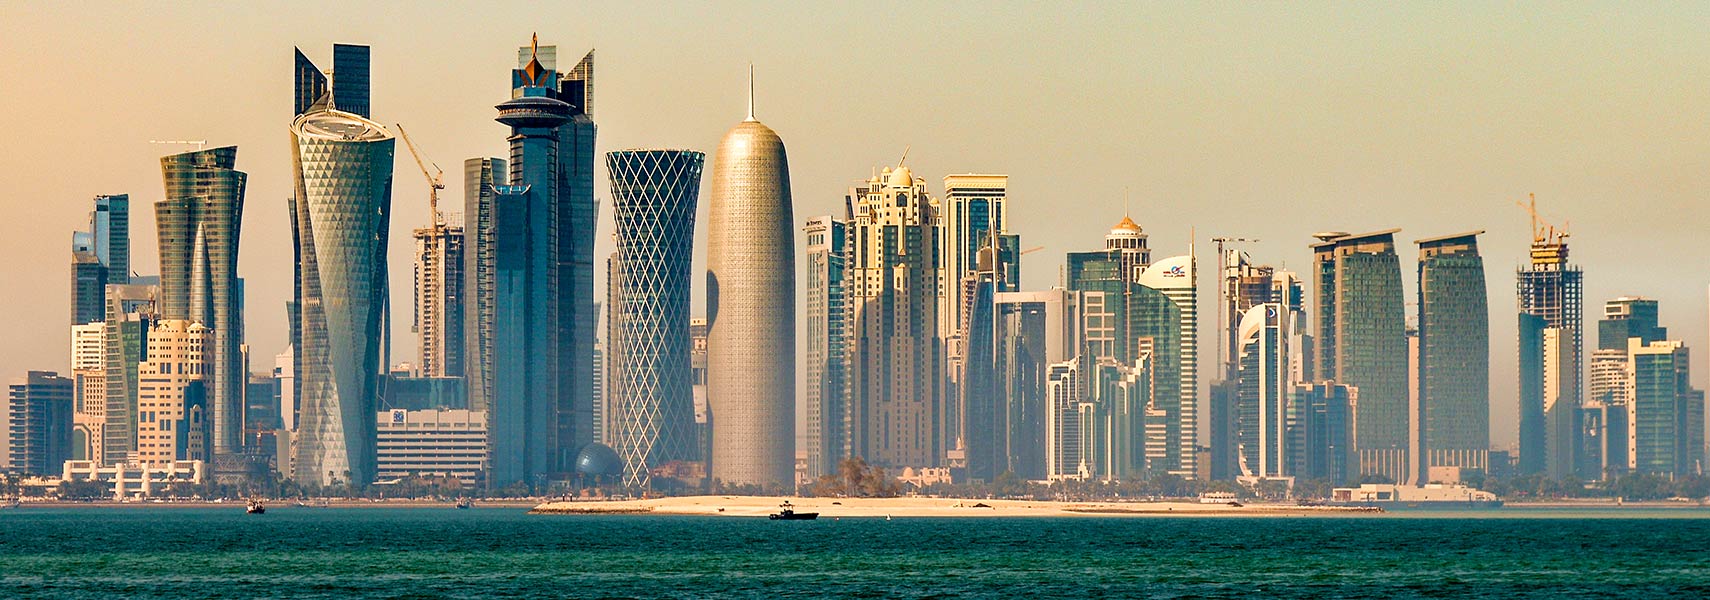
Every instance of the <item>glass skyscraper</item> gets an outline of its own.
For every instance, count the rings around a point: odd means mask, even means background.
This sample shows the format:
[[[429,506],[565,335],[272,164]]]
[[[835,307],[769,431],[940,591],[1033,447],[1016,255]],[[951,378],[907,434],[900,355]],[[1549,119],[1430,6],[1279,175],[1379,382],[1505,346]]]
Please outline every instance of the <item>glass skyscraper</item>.
[[[165,198],[156,204],[161,276],[160,310],[162,318],[195,321],[213,329],[213,351],[206,354],[212,372],[209,399],[213,420],[212,454],[216,457],[239,453],[242,448],[242,395],[248,378],[241,350],[244,344],[241,281],[236,276],[247,174],[234,170],[237,147],[224,147],[169,155],[161,159]]]
[[[689,314],[694,221],[704,154],[687,150],[624,150],[607,153],[617,252],[612,256],[608,328],[609,358],[607,415],[613,435],[612,446],[624,463],[624,483],[633,486],[648,485],[651,469],[672,461],[700,461],[695,435],[691,384]]]
[[[1314,244],[1316,333],[1315,381],[1330,381],[1358,388],[1355,440],[1359,459],[1357,475],[1373,474],[1398,482],[1408,480],[1409,417],[1409,374],[1402,280],[1392,230],[1353,235],[1343,233],[1317,234],[1322,243]]]
[[[320,109],[298,117],[290,128],[296,189],[296,236],[301,264],[300,344],[296,349],[300,366],[295,372],[301,390],[295,479],[313,485],[369,485],[375,476],[375,416],[382,392],[388,334],[388,273],[386,255],[389,230],[395,137],[378,123],[345,111]]]
[[[1478,231],[1448,236],[1419,240],[1418,279],[1418,326],[1419,346],[1417,372],[1419,408],[1413,425],[1418,428],[1420,455],[1415,483],[1427,483],[1430,466],[1458,467],[1485,472],[1488,468],[1489,432],[1489,313],[1483,264],[1477,244]]]
[[[837,472],[838,462],[849,456],[848,435],[850,415],[847,402],[849,358],[847,304],[846,300],[848,235],[846,223],[828,215],[809,220],[804,228],[806,239],[805,322],[805,346],[807,475],[810,479]]]
[[[533,482],[556,471],[559,466],[562,370],[561,287],[560,241],[565,232],[559,227],[562,195],[559,128],[569,121],[572,106],[556,98],[557,73],[533,59],[524,68],[513,71],[512,99],[498,105],[498,121],[511,129],[507,183],[494,186],[490,238],[480,238],[480,244],[491,244],[492,275],[492,323],[476,325],[491,328],[490,375],[480,383],[491,393],[487,404],[489,451],[487,482],[491,488]]]
[[[508,168],[507,161],[499,158],[470,158],[464,162],[464,267],[464,336],[468,403],[471,410],[484,412],[491,418],[492,387],[494,368],[496,309],[496,251],[494,223],[494,201],[497,196],[496,186],[504,184]]]
[[[1520,441],[1518,471],[1523,474],[1544,473],[1558,480],[1573,475],[1579,462],[1582,392],[1583,273],[1570,263],[1566,235],[1534,228],[1529,267],[1516,271],[1518,306],[1520,316]]]

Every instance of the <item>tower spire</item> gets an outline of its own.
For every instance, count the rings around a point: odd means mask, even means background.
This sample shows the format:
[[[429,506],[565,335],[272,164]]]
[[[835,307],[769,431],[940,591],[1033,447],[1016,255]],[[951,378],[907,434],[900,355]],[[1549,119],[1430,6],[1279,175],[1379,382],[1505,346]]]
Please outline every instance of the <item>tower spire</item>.
[[[748,111],[746,121],[752,122],[756,120],[754,112],[754,98],[755,94],[754,73],[754,67],[752,63],[750,65],[750,77],[748,95]]]

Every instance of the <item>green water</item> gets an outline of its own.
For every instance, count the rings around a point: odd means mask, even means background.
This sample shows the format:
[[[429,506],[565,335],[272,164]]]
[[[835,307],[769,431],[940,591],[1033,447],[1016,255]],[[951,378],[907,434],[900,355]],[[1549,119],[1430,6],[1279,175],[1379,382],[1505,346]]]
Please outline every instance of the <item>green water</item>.
[[[519,509],[274,509],[263,515],[244,515],[241,509],[106,508],[0,510],[0,598],[660,598],[928,598],[1275,597],[1710,598],[1710,512],[1685,510],[1505,510],[1480,513],[1402,513],[1375,517],[1219,518],[859,519],[782,522],[739,518],[638,516],[529,516]]]

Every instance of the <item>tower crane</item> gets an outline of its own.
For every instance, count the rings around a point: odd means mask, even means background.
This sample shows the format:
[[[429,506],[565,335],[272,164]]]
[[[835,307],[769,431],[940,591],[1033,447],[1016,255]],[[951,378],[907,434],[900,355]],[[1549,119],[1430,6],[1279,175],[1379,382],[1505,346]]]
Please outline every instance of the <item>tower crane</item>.
[[[1515,201],[1517,205],[1527,211],[1531,219],[1531,227],[1534,245],[1548,242],[1555,243],[1560,243],[1562,239],[1570,236],[1565,226],[1558,230],[1555,226],[1548,223],[1543,220],[1536,208],[1536,199],[1534,193],[1529,193],[1527,202]]]
[[[446,188],[443,182],[443,171],[436,164],[424,160],[418,148],[409,137],[401,124],[397,124],[400,135],[404,140],[412,155],[430,187],[430,211],[434,233],[438,234],[444,223],[444,219],[438,208],[438,191]],[[431,163],[434,172],[430,173],[428,167]]]
[[[1234,319],[1234,302],[1238,283],[1235,276],[1228,271],[1232,265],[1227,264],[1226,244],[1235,243],[1255,243],[1261,241],[1256,238],[1226,237],[1219,236],[1209,239],[1216,245],[1218,260],[1218,273],[1221,280],[1218,317],[1218,332],[1216,348],[1218,358],[1226,372],[1224,376],[1228,377],[1231,361],[1225,352],[1233,352],[1233,334],[1230,330],[1228,322]],[[1225,343],[1229,344],[1229,348],[1225,348]]]

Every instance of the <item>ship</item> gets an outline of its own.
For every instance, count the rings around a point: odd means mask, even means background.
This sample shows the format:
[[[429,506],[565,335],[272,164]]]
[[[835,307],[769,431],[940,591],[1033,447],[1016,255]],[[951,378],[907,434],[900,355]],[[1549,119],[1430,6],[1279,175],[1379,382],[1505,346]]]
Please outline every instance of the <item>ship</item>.
[[[768,515],[770,520],[816,520],[820,514],[816,512],[805,512],[799,513],[794,510],[794,506],[787,500],[781,504],[779,512]]]
[[[1327,505],[1336,506],[1374,507],[1388,510],[1409,509],[1498,509],[1504,504],[1495,494],[1460,484],[1429,484],[1422,486],[1379,484],[1364,484],[1356,488],[1335,488]]]
[[[246,514],[264,514],[266,510],[262,501],[258,499],[253,499],[248,502],[246,509]]]
[[[473,505],[473,500],[466,498],[459,498],[454,505],[458,509],[470,509]]]

